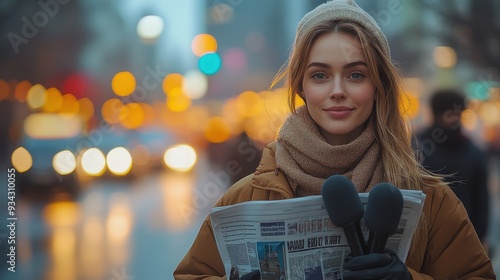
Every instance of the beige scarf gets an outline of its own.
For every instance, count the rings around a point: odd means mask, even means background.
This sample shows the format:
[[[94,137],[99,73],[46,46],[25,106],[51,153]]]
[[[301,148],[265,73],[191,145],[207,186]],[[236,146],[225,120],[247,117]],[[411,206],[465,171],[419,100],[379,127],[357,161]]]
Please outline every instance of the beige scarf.
[[[294,192],[297,197],[320,194],[323,183],[329,176],[337,174],[345,175],[351,180],[359,192],[367,192],[376,184],[381,182],[382,176],[382,167],[379,143],[375,140],[372,126],[370,122],[359,137],[350,143],[343,145],[330,145],[321,134],[316,123],[311,118],[305,106],[301,106],[296,113],[289,116],[286,120],[279,132],[276,148],[276,160],[277,166],[286,176]]]

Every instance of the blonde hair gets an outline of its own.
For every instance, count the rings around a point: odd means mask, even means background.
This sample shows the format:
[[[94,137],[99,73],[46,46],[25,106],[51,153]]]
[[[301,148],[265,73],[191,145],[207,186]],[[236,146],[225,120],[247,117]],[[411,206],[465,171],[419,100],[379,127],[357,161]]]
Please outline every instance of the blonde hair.
[[[411,146],[411,132],[404,119],[404,113],[400,105],[400,101],[403,96],[403,84],[400,71],[392,62],[389,56],[385,55],[372,34],[353,21],[337,21],[323,22],[312,28],[305,34],[295,41],[288,60],[281,68],[273,80],[271,88],[284,80],[288,95],[288,105],[291,111],[295,114],[297,96],[303,99],[302,81],[305,73],[307,59],[311,48],[317,38],[324,34],[334,32],[343,32],[355,36],[360,42],[369,69],[369,73],[376,88],[375,107],[369,120],[373,122],[375,137],[380,144],[384,176],[383,180],[390,182],[402,189],[421,189],[425,186],[440,184],[445,185],[439,177],[426,171],[419,163]]]

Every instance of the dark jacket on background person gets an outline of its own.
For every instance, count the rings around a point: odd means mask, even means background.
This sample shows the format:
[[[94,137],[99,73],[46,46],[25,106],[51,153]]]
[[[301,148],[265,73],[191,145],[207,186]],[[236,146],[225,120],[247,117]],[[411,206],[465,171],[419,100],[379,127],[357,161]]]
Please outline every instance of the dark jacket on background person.
[[[487,233],[489,217],[488,172],[487,160],[484,152],[477,147],[469,138],[462,134],[460,128],[450,129],[446,129],[434,125],[419,133],[417,140],[421,146],[422,165],[428,170],[438,174],[446,175],[444,179],[453,191],[462,202],[481,241],[485,241]],[[440,136],[435,139],[432,138],[437,132]]]
[[[491,263],[480,242],[462,204],[449,188],[434,187],[421,190],[426,194],[422,218],[412,243],[406,262],[409,271],[414,280],[425,279],[496,279]],[[217,203],[216,206],[230,205],[251,200],[276,200],[293,198],[294,194],[284,174],[276,168],[275,151],[275,143],[271,143],[264,149],[262,159],[255,173],[244,178],[231,187]],[[179,280],[196,279],[226,279],[224,267],[219,254],[209,218],[201,226],[200,231],[191,248],[174,272],[174,277]]]

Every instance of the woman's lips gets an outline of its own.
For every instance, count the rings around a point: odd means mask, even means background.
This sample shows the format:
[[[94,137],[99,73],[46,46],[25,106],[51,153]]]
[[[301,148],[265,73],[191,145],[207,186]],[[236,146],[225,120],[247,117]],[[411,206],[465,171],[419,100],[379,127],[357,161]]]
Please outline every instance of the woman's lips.
[[[352,108],[341,106],[333,106],[335,107],[330,107],[323,110],[328,114],[328,115],[334,118],[344,118],[349,116],[353,110]]]

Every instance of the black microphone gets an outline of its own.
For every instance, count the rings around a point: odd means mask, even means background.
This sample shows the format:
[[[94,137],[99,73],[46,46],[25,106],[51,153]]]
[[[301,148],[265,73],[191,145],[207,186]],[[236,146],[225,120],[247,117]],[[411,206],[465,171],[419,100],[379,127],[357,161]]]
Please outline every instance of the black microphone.
[[[401,191],[395,186],[389,183],[379,183],[373,187],[373,188],[369,193],[365,218],[365,223],[370,231],[370,233],[367,247],[368,253],[383,253],[389,236],[395,233],[399,224],[403,208],[403,197]]]
[[[346,177],[342,175],[332,175],[324,181],[321,192],[325,207],[333,224],[343,228],[345,234],[351,251],[352,256],[359,256],[363,255],[366,247],[364,238],[361,231],[360,222],[364,214],[364,209],[361,203],[358,192],[351,181]]]

